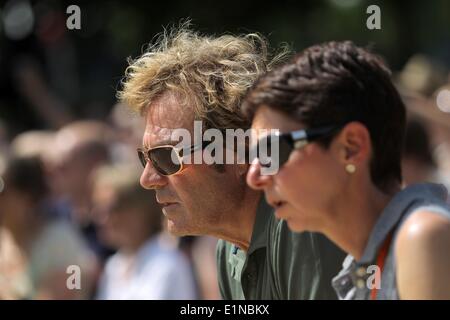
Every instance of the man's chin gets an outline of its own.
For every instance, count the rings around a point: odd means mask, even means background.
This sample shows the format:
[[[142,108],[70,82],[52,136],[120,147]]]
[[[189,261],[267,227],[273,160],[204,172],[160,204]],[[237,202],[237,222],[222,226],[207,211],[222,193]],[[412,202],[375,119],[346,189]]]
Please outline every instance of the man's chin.
[[[167,222],[167,229],[170,234],[178,237],[187,236],[191,235],[186,228],[184,228],[175,222],[174,220],[168,219]]]

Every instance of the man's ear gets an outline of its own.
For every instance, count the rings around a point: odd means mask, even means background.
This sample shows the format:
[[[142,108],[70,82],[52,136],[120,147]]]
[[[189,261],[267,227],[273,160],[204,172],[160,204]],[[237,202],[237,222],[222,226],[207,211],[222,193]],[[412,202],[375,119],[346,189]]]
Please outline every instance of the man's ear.
[[[345,164],[352,164],[356,165],[361,164],[368,161],[371,155],[372,150],[372,146],[369,132],[365,125],[359,122],[351,122],[344,127],[336,139],[340,146],[340,160]]]

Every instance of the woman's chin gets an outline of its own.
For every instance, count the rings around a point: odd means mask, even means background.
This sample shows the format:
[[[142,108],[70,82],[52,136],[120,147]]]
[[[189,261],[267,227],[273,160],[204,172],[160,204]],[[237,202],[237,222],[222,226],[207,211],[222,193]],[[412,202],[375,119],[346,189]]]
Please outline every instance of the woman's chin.
[[[304,220],[290,217],[285,219],[290,230],[294,231],[295,232],[301,232],[310,231],[307,224]]]

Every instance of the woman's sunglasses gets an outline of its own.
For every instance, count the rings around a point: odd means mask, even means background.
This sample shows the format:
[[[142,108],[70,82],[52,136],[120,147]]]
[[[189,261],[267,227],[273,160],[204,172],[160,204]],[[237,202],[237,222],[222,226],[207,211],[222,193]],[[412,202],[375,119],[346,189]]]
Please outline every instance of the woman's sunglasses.
[[[317,128],[305,129],[284,133],[277,133],[265,136],[259,139],[257,145],[253,146],[258,149],[253,154],[257,155],[261,166],[266,167],[271,166],[273,157],[278,156],[278,166],[279,168],[285,164],[288,160],[292,151],[303,147],[309,143],[325,137],[343,126],[338,125],[333,126],[329,126]],[[261,157],[259,151],[262,145],[266,147],[266,156]],[[272,154],[272,149],[274,144],[278,144],[278,155]]]
[[[191,145],[190,147],[182,148],[178,148],[172,145],[163,145],[152,148],[138,148],[137,151],[139,159],[144,169],[148,161],[150,161],[155,169],[162,175],[167,176],[176,174],[180,172],[184,169],[183,162],[183,157],[196,151],[202,150],[212,142],[206,141],[198,145]],[[173,161],[174,158],[178,161]]]

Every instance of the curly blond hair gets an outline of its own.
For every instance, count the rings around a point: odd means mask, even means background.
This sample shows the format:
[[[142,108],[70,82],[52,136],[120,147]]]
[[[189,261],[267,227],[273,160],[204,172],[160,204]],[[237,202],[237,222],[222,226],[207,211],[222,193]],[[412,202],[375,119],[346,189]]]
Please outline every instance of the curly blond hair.
[[[118,92],[118,98],[125,103],[133,110],[143,114],[152,101],[167,91],[175,93],[183,105],[191,105],[194,111],[195,119],[203,121],[205,128],[246,128],[251,124],[241,111],[240,106],[246,92],[258,77],[279,63],[289,54],[289,50],[285,46],[271,60],[266,39],[257,34],[250,34],[237,36],[227,35],[216,37],[202,35],[189,29],[189,22],[169,32],[162,33],[154,44],[149,46],[145,53],[134,61],[129,61],[122,84],[122,90]]]

